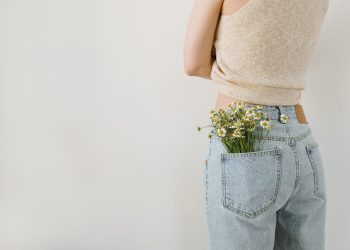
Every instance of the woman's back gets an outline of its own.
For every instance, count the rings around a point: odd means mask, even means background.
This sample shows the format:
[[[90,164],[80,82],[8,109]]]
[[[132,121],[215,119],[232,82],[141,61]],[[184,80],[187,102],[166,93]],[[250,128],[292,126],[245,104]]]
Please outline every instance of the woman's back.
[[[217,87],[218,91],[230,97],[248,102],[270,105],[290,105],[297,104],[300,100],[302,91],[305,87],[304,75],[314,51],[318,40],[321,28],[328,6],[329,0],[250,0],[231,15],[220,15],[214,41],[214,45],[216,49],[216,59],[213,64],[211,77]]]

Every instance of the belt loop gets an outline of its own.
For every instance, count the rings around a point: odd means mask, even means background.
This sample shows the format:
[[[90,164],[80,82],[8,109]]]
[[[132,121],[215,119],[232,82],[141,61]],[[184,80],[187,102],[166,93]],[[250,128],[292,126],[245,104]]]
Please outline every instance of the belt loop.
[[[286,114],[287,113],[285,107],[283,105],[279,105],[277,106],[279,110],[279,115],[284,114]]]
[[[278,111],[278,117],[280,117],[280,116],[283,112],[283,107],[280,105],[275,106],[277,107]]]

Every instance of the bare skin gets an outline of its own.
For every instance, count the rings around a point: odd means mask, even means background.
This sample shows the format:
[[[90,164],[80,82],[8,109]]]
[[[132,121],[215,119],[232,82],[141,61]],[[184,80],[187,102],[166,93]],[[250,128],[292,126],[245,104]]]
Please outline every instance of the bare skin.
[[[232,15],[251,0],[196,0],[192,10],[187,29],[183,53],[184,51],[184,70],[187,75],[199,77],[211,80],[210,72],[211,72],[213,63],[215,59],[215,49],[213,45],[215,32],[220,15]],[[228,104],[240,100],[234,99],[219,92],[218,91],[216,102],[215,109],[226,108]]]

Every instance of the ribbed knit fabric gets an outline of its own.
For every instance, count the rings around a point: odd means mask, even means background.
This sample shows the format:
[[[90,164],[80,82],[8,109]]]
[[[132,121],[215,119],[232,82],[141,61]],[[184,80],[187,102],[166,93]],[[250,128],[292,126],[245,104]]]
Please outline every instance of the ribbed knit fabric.
[[[216,56],[211,73],[211,77],[218,91],[230,97],[248,102],[270,105],[293,105],[298,103],[301,99],[302,90],[305,89],[306,83],[304,76],[313,54],[319,37],[322,24],[328,8],[329,0],[251,0],[230,16],[224,15],[220,16],[215,36],[214,45],[216,49]]]

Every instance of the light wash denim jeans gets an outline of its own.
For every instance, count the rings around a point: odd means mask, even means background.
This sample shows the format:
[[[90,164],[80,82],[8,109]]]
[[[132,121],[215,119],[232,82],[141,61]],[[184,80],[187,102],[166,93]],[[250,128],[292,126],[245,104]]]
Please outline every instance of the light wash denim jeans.
[[[262,151],[243,153],[228,153],[218,136],[213,136],[209,142],[209,147],[206,155],[203,182],[205,189],[208,234],[210,250],[324,250],[325,244],[326,189],[323,164],[321,158],[319,146],[313,135],[309,124],[298,123],[293,105],[285,105],[281,106],[264,106],[263,111],[269,114],[273,126],[267,138],[262,141]],[[285,124],[279,121],[280,114],[285,114],[290,117]]]

